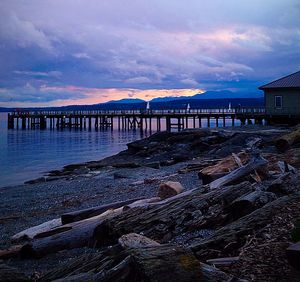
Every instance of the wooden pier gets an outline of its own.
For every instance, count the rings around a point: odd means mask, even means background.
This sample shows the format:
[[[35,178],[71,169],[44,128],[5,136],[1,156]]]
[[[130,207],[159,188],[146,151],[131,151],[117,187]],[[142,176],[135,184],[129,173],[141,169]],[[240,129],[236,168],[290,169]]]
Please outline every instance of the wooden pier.
[[[226,127],[226,121],[230,120],[229,125],[233,127],[238,119],[242,125],[255,123],[262,124],[265,116],[263,107],[258,109],[202,109],[180,110],[135,110],[127,111],[71,111],[17,111],[8,113],[8,129],[37,129],[35,128],[44,129],[63,129],[70,128],[94,130],[111,130],[115,129],[124,130],[131,130],[150,131],[154,130],[159,131],[165,130],[170,131],[173,129],[180,131],[187,128],[202,128],[204,123],[210,128],[213,120],[216,127]]]

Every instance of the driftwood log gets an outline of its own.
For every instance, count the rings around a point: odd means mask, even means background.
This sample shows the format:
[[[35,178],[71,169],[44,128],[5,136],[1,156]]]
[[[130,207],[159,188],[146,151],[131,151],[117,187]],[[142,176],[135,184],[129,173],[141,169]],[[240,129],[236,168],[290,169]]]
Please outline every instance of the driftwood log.
[[[84,255],[53,270],[44,275],[39,281],[43,282],[48,281],[64,282],[69,281],[100,281],[107,282],[118,281],[129,282],[152,281],[203,281],[210,282],[233,281],[242,281],[227,274],[211,266],[199,262],[189,250],[184,248],[172,245],[161,245],[161,246],[130,249],[121,251],[116,247],[94,254]]]
[[[39,257],[55,252],[65,249],[71,249],[86,246],[94,246],[96,243],[93,238],[94,230],[99,224],[105,220],[111,219],[116,216],[124,212],[123,207],[120,208],[108,210],[100,215],[80,221],[64,225],[58,228],[54,229],[49,232],[42,233],[35,236],[34,240],[23,246],[21,250],[21,256],[30,256]],[[142,207],[152,202],[161,199],[156,197],[137,201],[138,205],[135,204],[135,202],[127,206],[127,209],[130,209],[130,205],[133,205],[133,207],[140,206]]]
[[[284,152],[290,148],[294,143],[299,142],[300,142],[300,129],[299,129],[287,134],[282,136],[278,138],[275,142],[276,147],[280,152]]]
[[[73,222],[78,221],[95,216],[96,216],[110,209],[115,209],[130,204],[139,200],[144,199],[142,198],[134,198],[136,199],[131,199],[129,200],[116,202],[108,204],[90,208],[66,213],[61,215],[61,220],[62,224],[65,224]]]
[[[288,205],[294,204],[298,204],[300,200],[300,193],[297,193],[282,197],[274,201],[231,223],[217,230],[210,238],[195,240],[191,247],[193,251],[199,259],[208,259],[215,258],[216,254],[215,250],[219,250],[218,253],[219,256],[229,256],[238,254],[238,249],[244,245],[248,235],[251,235],[261,228],[272,222],[275,215],[280,215],[282,208]]]
[[[255,156],[245,165],[218,179],[210,183],[210,188],[212,189],[216,189],[225,185],[239,181],[244,177],[248,175],[252,172],[259,169],[264,167],[268,164],[267,160],[258,155],[259,156]]]
[[[209,226],[211,222],[218,223],[224,223],[223,208],[227,206],[239,197],[252,191],[254,189],[249,182],[245,182],[238,185],[221,188],[205,194],[199,189],[185,192],[174,197],[161,202],[150,204],[147,209],[133,209],[111,220],[105,221],[98,225],[94,232],[94,236],[99,245],[104,245],[116,243],[119,237],[125,234],[132,232],[142,234],[161,243],[167,242],[174,236]],[[213,210],[210,206],[214,207]]]
[[[277,197],[274,193],[257,190],[245,195],[244,195],[237,199],[226,209],[228,213],[230,213],[234,218],[238,218],[242,216],[246,215],[272,201],[276,200]]]
[[[249,159],[249,155],[244,152],[242,152],[237,155],[234,154],[225,158],[214,165],[209,166],[201,170],[198,174],[199,179],[201,179],[203,184],[205,185],[210,183],[215,180],[227,174],[236,169],[241,165],[245,164]]]
[[[34,238],[37,234],[50,231],[51,230],[61,226],[62,225],[61,220],[59,217],[58,219],[54,219],[43,223],[39,225],[29,228],[16,234],[11,238],[12,242],[16,242],[24,240],[30,240]]]
[[[18,256],[21,250],[22,246],[23,245],[15,245],[7,249],[1,250],[0,251],[0,260],[5,259],[7,259]]]
[[[0,263],[0,282],[26,282],[33,281],[23,273],[17,269]]]

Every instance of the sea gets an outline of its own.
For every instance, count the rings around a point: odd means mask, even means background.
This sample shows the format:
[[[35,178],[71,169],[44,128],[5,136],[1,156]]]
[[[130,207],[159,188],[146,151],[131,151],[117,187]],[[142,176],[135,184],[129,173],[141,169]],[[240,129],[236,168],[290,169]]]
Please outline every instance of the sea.
[[[116,128],[113,130],[93,130],[68,129],[60,130],[48,128],[44,130],[36,129],[7,129],[7,113],[0,113],[0,187],[18,185],[30,180],[43,176],[49,171],[63,168],[66,165],[98,160],[115,154],[127,148],[126,144],[135,140],[146,137],[155,132],[156,125],[154,123],[152,132],[146,131],[141,134],[140,130],[135,130],[123,131]],[[210,126],[215,128],[215,123],[212,119]],[[227,119],[226,124],[230,125],[231,121]],[[204,119],[201,126],[206,126]],[[162,130],[166,126],[162,123]]]

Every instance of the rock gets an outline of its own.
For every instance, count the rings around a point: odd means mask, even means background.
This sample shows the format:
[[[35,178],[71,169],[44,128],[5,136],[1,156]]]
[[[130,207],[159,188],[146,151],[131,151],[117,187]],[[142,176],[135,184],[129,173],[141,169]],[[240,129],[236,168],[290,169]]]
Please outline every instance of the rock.
[[[176,195],[182,192],[183,192],[184,188],[179,182],[168,181],[166,182],[161,184],[158,191],[157,196],[163,199],[165,199]]]
[[[136,163],[132,162],[128,162],[130,163],[117,163],[112,165],[113,167],[118,168],[135,168],[140,167],[140,165]]]
[[[125,174],[119,172],[115,172],[113,175],[113,178],[116,179],[128,178],[129,177]]]
[[[63,167],[63,170],[66,171],[73,171],[73,170],[82,168],[85,166],[82,164],[70,164],[72,165],[67,165]]]
[[[41,177],[36,179],[35,179],[24,182],[24,184],[35,184],[39,183],[46,182],[46,178],[45,177]]]
[[[150,246],[155,247],[155,246],[159,246],[161,245],[157,242],[151,239],[141,235],[134,233],[130,233],[122,236],[118,239],[118,243],[124,248],[138,248]]]

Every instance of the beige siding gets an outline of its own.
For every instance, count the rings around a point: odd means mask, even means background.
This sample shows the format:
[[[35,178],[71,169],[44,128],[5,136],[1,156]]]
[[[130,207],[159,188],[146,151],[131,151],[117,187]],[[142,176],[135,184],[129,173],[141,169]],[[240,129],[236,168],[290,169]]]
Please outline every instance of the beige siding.
[[[287,114],[300,115],[300,90],[266,90],[265,93],[265,98],[266,110],[268,114]],[[282,109],[276,109],[275,106],[275,96],[282,96]]]

